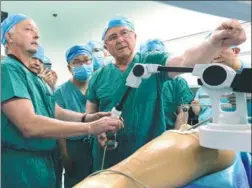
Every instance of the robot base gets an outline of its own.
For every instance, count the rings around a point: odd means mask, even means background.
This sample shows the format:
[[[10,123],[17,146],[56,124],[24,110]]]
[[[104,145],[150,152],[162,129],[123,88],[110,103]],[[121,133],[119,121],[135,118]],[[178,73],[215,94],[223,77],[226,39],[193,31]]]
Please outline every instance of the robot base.
[[[206,126],[201,126],[199,129],[199,133],[200,145],[204,147],[216,149],[229,150],[234,150],[238,152],[251,152],[251,128],[252,128],[250,124],[226,125],[222,125],[211,123],[210,123]]]

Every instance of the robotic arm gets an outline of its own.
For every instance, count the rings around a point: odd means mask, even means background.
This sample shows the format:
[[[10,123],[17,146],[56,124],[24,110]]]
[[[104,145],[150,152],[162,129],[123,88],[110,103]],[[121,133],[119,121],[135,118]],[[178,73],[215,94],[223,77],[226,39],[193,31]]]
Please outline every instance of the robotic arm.
[[[220,149],[229,149],[239,151],[244,151],[251,152],[251,125],[248,124],[248,118],[246,100],[246,93],[252,93],[252,88],[251,84],[246,84],[251,78],[252,68],[244,68],[240,74],[237,74],[234,70],[227,66],[222,64],[197,64],[194,68],[190,67],[167,67],[156,64],[142,64],[136,63],[129,74],[126,80],[127,90],[118,105],[112,109],[112,116],[120,117],[124,102],[126,101],[127,97],[130,92],[131,88],[137,88],[141,85],[142,79],[147,79],[152,75],[162,71],[169,72],[183,72],[181,73],[191,72],[195,76],[199,77],[199,83],[209,95],[212,103],[213,113],[213,122],[207,126],[201,127],[199,128],[200,134],[200,144],[205,147]],[[231,92],[235,92],[237,110],[234,112],[225,112],[221,110],[220,98],[223,93]]]
[[[117,105],[113,108],[111,112],[113,117],[114,116],[120,119],[122,109],[125,102],[132,88],[137,88],[141,85],[142,79],[147,79],[153,74],[159,73],[160,71],[171,72],[184,72],[182,73],[188,72],[192,72],[194,68],[188,67],[168,67],[162,66],[158,64],[144,64],[136,63],[129,74],[126,80],[126,86],[128,86],[126,91],[122,98]],[[114,149],[116,148],[118,144],[116,141],[116,132],[114,135],[108,134],[107,136],[108,140],[106,144],[110,149]]]

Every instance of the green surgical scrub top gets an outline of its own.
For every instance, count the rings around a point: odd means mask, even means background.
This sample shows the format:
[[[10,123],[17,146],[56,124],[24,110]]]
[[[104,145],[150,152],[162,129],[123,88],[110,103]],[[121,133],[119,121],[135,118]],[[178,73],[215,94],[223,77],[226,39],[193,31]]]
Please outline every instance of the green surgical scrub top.
[[[31,101],[34,109],[34,112],[38,115],[54,118],[55,106],[55,101],[53,97],[50,93],[44,82],[40,77],[35,74],[31,72],[20,62],[14,57],[9,56],[1,61],[2,86],[1,97],[1,103],[7,102],[8,100],[16,98],[27,99]],[[17,127],[17,126],[12,123],[5,114],[1,110],[1,135],[2,147],[7,147],[17,149],[22,149],[34,151],[47,150],[51,150],[56,147],[56,143],[55,139],[43,138],[25,138]]]
[[[69,79],[68,81],[57,88],[54,94],[55,99],[58,105],[63,108],[65,109],[72,110],[72,111],[84,113],[85,111],[86,100],[86,96],[82,94],[82,93],[79,88],[77,88]],[[88,136],[79,136],[77,137],[69,137],[68,139],[72,140],[76,140],[87,137]]]
[[[107,152],[104,167],[106,168],[113,165],[127,157],[149,141],[162,134],[166,130],[162,99],[162,91],[163,83],[169,78],[167,72],[162,72],[160,73],[151,75],[149,79],[143,79],[142,82],[138,88],[133,88],[130,92],[122,110],[122,117],[124,120],[125,127],[117,133],[117,140],[119,144],[115,150]],[[98,111],[111,111],[121,99],[127,88],[126,83],[126,79],[133,66],[135,63],[150,64],[156,64],[165,65],[168,58],[168,54],[163,52],[155,52],[151,53],[137,53],[128,67],[125,72],[121,72],[113,63],[106,65],[96,72],[93,75],[89,83],[87,94],[87,99],[93,103],[98,102]],[[103,150],[95,139],[93,148],[94,166],[94,170],[100,169]]]
[[[190,104],[192,100],[193,102],[194,96],[194,95],[185,79],[179,76],[175,78],[176,79],[166,81],[164,84],[163,89],[163,100],[165,117],[166,125],[167,129],[171,129],[174,128],[174,123],[175,125],[176,119],[177,107],[181,105],[182,104]]]

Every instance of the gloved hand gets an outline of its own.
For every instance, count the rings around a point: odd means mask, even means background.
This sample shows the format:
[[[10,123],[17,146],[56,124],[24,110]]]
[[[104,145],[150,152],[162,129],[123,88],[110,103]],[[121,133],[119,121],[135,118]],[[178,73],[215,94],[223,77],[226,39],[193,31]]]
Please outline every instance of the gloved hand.
[[[192,106],[192,110],[195,114],[196,115],[198,116],[200,114],[201,110],[201,108],[198,100],[195,100],[191,102]]]
[[[175,124],[175,128],[176,130],[180,129],[181,125],[186,124],[187,124],[188,118],[189,116],[188,111],[183,111],[183,110],[181,107],[179,114],[177,116]]]

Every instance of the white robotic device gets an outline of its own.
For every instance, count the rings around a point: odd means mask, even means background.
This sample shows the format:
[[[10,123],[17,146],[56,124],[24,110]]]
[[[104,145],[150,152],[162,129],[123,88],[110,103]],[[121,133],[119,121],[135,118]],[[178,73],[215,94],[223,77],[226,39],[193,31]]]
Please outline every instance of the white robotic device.
[[[251,126],[248,122],[248,118],[246,96],[246,90],[244,93],[243,89],[237,88],[237,80],[241,80],[236,72],[228,66],[221,64],[197,64],[194,68],[188,67],[167,67],[156,64],[144,64],[136,63],[126,80],[126,85],[130,88],[137,88],[141,85],[142,79],[148,79],[153,74],[161,72],[159,71],[186,72],[192,72],[193,75],[199,77],[205,91],[209,94],[212,104],[213,113],[212,122],[206,126],[199,127],[200,135],[200,145],[209,148],[231,150],[249,152],[251,152]],[[220,99],[222,95],[229,92],[234,92],[236,97],[236,111],[232,112],[226,112],[221,109]],[[121,103],[120,108],[113,108],[112,113],[118,116],[121,111],[123,102]],[[251,68],[245,73],[251,75]],[[127,94],[124,96],[122,101],[125,101]],[[240,91],[233,91],[234,87]]]
[[[213,122],[208,124],[208,126],[203,126],[199,127],[200,135],[200,145],[205,147],[219,149],[224,149],[238,151],[251,152],[251,126],[248,122],[247,102],[246,97],[246,93],[242,92],[238,92],[234,91],[236,99],[236,111],[223,111],[221,108],[220,99],[223,94],[233,92],[232,84],[233,84],[237,74],[234,70],[229,67],[222,64],[202,64],[200,65],[196,65],[192,73],[195,76],[199,76],[202,83],[204,89],[209,95],[212,104]],[[246,80],[243,84],[245,85]]]

